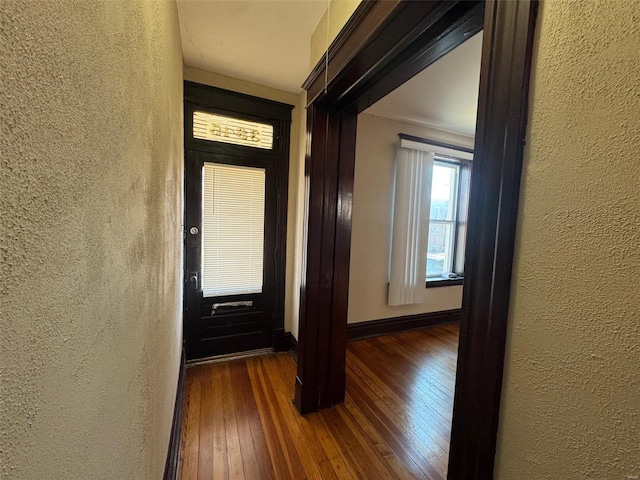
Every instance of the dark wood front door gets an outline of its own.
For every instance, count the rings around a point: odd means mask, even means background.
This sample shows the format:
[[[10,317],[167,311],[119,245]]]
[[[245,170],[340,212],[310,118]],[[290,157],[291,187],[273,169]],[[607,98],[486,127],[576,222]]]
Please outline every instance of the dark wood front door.
[[[184,321],[187,358],[192,359],[270,347],[278,347],[283,338],[284,260],[285,253],[288,156],[291,106],[196,84],[185,82],[185,259],[184,282]]]

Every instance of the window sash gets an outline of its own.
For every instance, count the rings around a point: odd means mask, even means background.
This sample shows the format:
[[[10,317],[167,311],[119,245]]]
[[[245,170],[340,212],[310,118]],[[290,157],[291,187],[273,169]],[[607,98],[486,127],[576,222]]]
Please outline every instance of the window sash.
[[[445,230],[449,233],[445,241],[445,255],[443,269],[443,273],[449,272],[453,272],[455,254],[457,221],[459,216],[459,204],[458,200],[460,185],[460,164],[449,161],[443,161],[439,158],[435,158],[433,167],[442,167],[452,170],[450,180],[447,219],[432,219],[430,212],[429,231],[431,231],[431,225],[447,225],[450,227]],[[428,261],[425,270],[425,278],[437,278],[443,274],[428,274]],[[435,190],[432,184],[432,192]],[[435,175],[432,180],[435,181]],[[428,254],[428,246],[427,248],[427,256]]]
[[[452,272],[454,255],[454,250],[456,231],[457,223],[456,221],[440,220],[434,220],[429,222],[429,230],[431,233],[431,226],[444,225],[450,227],[445,230],[448,232],[448,238],[445,239],[446,242],[444,252],[445,255],[443,265],[443,273]],[[443,274],[428,274],[428,264],[425,274],[427,278],[439,278]],[[429,254],[429,249],[427,246],[427,259]]]

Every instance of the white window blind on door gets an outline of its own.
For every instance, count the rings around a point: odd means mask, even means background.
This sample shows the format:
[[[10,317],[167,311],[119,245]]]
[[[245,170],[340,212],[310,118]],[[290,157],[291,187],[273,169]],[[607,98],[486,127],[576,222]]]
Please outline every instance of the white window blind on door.
[[[204,297],[262,292],[263,280],[264,209],[265,195],[265,169],[205,163],[203,170],[202,274],[202,288]]]

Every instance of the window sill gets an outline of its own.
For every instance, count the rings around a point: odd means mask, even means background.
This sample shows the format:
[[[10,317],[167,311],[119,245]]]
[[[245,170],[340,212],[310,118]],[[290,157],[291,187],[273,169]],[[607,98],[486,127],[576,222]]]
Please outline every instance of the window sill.
[[[451,279],[447,278],[431,278],[426,280],[426,288],[432,288],[452,286],[456,286],[463,285],[464,277],[459,277]]]

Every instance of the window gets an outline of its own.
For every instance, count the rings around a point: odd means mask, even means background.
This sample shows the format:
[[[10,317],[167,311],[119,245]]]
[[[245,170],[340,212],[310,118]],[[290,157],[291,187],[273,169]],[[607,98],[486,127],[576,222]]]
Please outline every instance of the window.
[[[458,211],[458,197],[460,170],[460,165],[436,159],[433,166],[427,255],[426,278],[448,278],[449,274],[454,272],[454,257],[455,241]]]
[[[196,111],[193,114],[193,138],[251,147],[269,150],[273,148],[273,125],[258,123],[211,113]]]
[[[425,298],[425,287],[443,286],[461,283],[463,275],[469,190],[473,154],[472,150],[401,134],[396,148],[395,169],[395,188],[392,212],[392,225],[389,264],[389,287],[388,304],[392,306],[422,303]]]

